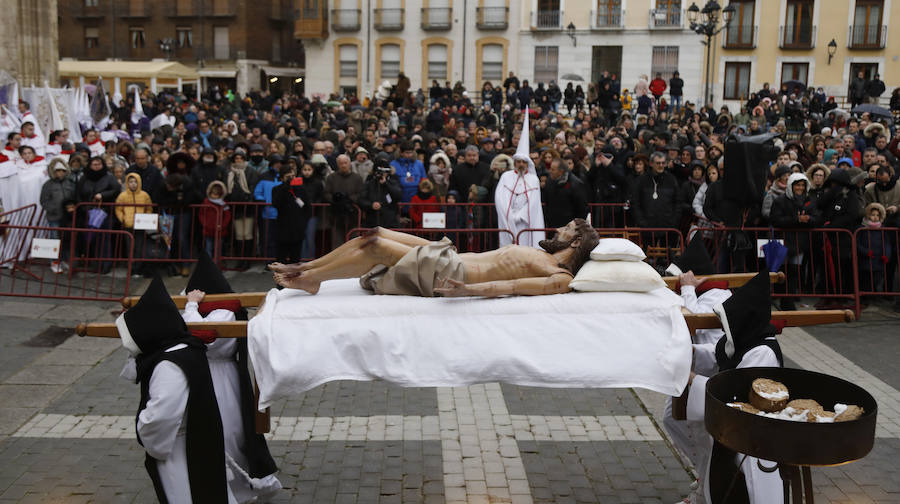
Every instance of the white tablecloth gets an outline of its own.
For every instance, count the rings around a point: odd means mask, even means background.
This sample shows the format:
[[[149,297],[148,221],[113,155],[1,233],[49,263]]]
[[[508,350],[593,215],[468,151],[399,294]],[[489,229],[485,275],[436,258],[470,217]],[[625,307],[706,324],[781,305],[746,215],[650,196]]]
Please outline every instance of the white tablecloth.
[[[569,293],[560,295],[490,299],[474,298],[432,298],[374,295],[360,288],[356,279],[325,282],[316,296],[290,289],[270,291],[260,312],[250,321],[248,331],[251,360],[260,390],[260,410],[279,398],[290,397],[332,380],[381,380],[407,387],[458,386],[489,382],[500,382],[528,386],[580,388],[640,387],[675,396],[680,395],[688,379],[691,361],[691,339],[681,311],[681,298],[665,288],[648,293]]]

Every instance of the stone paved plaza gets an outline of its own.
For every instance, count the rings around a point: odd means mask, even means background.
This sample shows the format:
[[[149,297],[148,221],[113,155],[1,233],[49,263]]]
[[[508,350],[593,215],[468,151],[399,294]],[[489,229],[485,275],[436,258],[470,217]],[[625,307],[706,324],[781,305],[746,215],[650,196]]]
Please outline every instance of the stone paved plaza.
[[[444,503],[674,503],[686,494],[693,477],[691,470],[671,446],[661,424],[664,396],[639,389],[549,389],[490,384],[456,388],[398,388],[378,382],[331,382],[273,406],[269,440],[285,489],[273,502],[332,503]],[[155,502],[155,496],[143,466],[143,453],[134,436],[134,414],[138,401],[138,387],[117,377],[127,354],[115,340],[69,337],[72,328],[80,321],[112,321],[118,306],[111,304],[0,297],[0,503]],[[786,330],[780,340],[789,366],[826,372],[854,381],[870,391],[880,403],[876,445],[869,457],[847,466],[813,469],[817,503],[900,503],[900,369],[897,365],[899,316],[877,303],[856,324]],[[230,278],[236,290],[262,290],[271,285],[268,276],[257,271]],[[167,279],[171,292],[182,290],[185,279]]]

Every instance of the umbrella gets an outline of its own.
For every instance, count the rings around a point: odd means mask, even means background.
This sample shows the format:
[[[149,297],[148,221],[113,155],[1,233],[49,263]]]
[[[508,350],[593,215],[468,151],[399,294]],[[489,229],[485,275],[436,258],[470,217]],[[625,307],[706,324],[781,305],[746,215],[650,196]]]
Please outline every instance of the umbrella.
[[[892,113],[887,109],[874,104],[863,104],[859,105],[851,110],[851,114],[859,114],[868,113],[871,115],[875,115],[883,117],[892,118]]]
[[[584,81],[585,79],[581,76],[577,74],[564,74],[561,78],[561,80],[580,81]]]
[[[842,109],[832,109],[826,113],[826,116],[831,115],[839,115],[845,117],[849,116],[851,114],[847,111]]]
[[[783,81],[782,85],[787,86],[787,90],[789,93],[794,92],[802,92],[806,90],[806,84],[802,82],[794,80]]]
[[[343,103],[339,101],[333,100],[329,101],[324,104],[326,107],[335,107],[343,105]]]

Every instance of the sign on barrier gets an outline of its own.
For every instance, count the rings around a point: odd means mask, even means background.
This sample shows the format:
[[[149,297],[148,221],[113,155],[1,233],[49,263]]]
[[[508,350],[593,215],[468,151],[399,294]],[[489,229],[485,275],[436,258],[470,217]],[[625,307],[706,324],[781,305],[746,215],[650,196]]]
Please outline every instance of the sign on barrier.
[[[442,229],[446,228],[446,214],[443,212],[423,212],[422,216],[423,218],[421,227],[429,229]]]
[[[55,239],[34,238],[32,241],[30,253],[31,257],[56,260],[59,258],[61,240]]]
[[[152,213],[136,213],[134,216],[134,230],[154,231],[158,230],[158,226],[159,218],[158,214]]]

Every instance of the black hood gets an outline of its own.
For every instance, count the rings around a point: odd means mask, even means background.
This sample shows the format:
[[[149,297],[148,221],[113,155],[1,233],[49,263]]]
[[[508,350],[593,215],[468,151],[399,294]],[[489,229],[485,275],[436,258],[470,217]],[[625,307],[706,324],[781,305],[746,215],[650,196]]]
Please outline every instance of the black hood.
[[[691,271],[696,275],[711,275],[715,273],[714,266],[701,236],[701,233],[695,233],[685,250],[681,255],[672,260],[670,265],[666,272],[673,275],[677,275]]]
[[[746,284],[733,290],[732,296],[722,303],[713,307],[713,311],[719,318],[725,333],[716,346],[716,359],[721,370],[735,368],[746,353],[754,347],[762,345],[767,338],[774,337],[777,331],[771,323],[771,288],[768,272],[762,271]]]
[[[133,355],[148,355],[160,351],[185,340],[193,339],[178,309],[169,295],[161,278],[157,275],[153,279],[147,289],[136,304],[117,318],[116,323],[124,347],[128,349]]]
[[[193,290],[198,289],[208,294],[217,294],[230,293],[234,292],[230,285],[223,275],[221,271],[216,265],[205,250],[201,250],[201,252],[194,270],[188,282],[184,292],[189,292]]]

